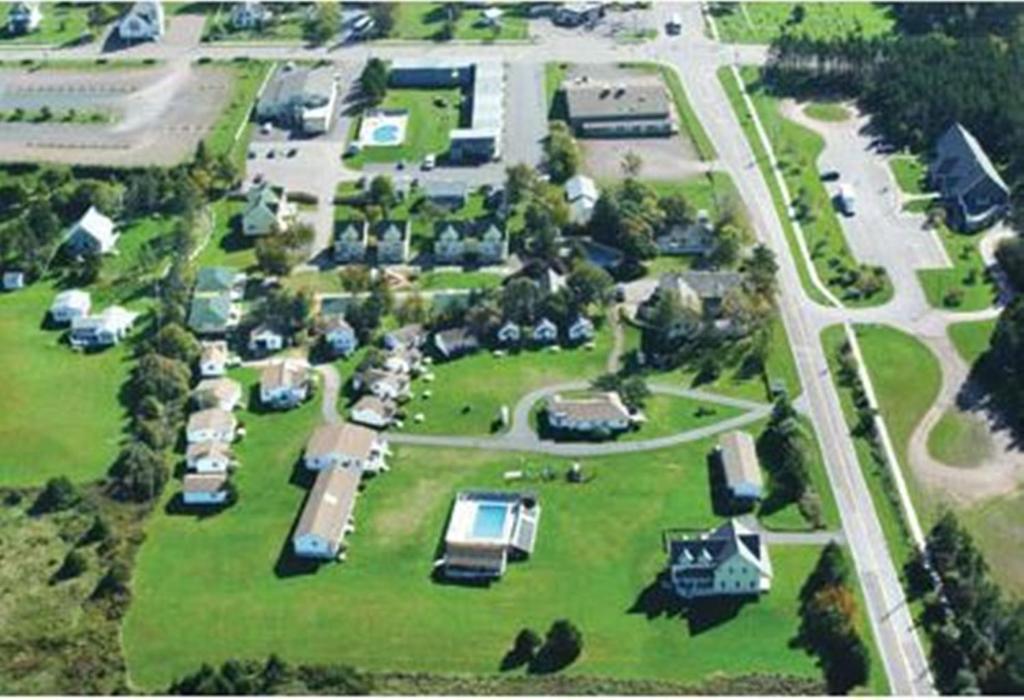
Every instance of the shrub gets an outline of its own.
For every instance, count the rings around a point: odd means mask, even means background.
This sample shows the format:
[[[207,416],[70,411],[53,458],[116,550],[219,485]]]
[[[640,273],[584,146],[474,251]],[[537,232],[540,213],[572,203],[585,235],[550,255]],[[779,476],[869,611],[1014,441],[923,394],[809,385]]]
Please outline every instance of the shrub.
[[[80,503],[81,497],[76,488],[67,477],[55,477],[48,480],[43,490],[38,497],[32,509],[34,513],[40,514],[60,511],[69,509]]]

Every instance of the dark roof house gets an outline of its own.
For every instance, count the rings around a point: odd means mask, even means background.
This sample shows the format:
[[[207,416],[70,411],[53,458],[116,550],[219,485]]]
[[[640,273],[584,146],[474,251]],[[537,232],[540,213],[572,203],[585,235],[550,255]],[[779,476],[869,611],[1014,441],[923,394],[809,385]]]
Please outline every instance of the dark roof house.
[[[955,122],[937,141],[934,156],[929,167],[929,175],[932,184],[941,194],[951,211],[951,222],[958,228],[968,231],[978,230],[994,222],[1006,212],[1009,202],[1009,188],[1004,181],[975,137],[960,124]]]

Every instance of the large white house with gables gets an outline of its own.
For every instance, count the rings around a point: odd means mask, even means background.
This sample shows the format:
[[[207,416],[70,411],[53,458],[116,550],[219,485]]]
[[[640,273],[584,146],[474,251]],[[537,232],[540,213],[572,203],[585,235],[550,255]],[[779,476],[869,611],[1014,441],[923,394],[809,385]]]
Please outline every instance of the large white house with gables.
[[[668,555],[668,577],[666,585],[682,598],[691,598],[717,596],[743,596],[756,595],[770,590],[773,576],[772,567],[764,536],[733,519],[714,530],[695,536],[672,538],[667,541]]]

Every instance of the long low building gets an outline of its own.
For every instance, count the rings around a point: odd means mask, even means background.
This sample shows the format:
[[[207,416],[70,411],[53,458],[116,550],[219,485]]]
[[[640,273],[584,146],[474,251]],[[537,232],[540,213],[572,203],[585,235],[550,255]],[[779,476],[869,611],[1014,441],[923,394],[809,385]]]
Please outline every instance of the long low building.
[[[743,500],[755,500],[761,498],[763,493],[763,479],[754,439],[751,434],[743,431],[731,431],[721,437],[718,447],[718,454],[724,476],[726,488],[734,499]]]
[[[639,417],[632,414],[622,401],[617,392],[607,392],[579,398],[566,398],[556,395],[547,400],[545,415],[548,425],[555,429],[581,433],[618,432],[629,429],[633,423],[638,421]]]
[[[323,424],[317,427],[307,443],[304,455],[305,466],[312,470],[339,468],[355,469],[376,472],[386,470],[385,457],[387,453],[387,443],[377,431],[352,423]]]
[[[336,559],[344,556],[344,540],[346,535],[354,530],[353,513],[362,473],[359,468],[331,468],[320,471],[310,492],[293,534],[293,546],[296,556],[323,559]]]
[[[607,137],[664,136],[674,133],[676,129],[671,106],[666,87],[658,77],[632,78],[618,82],[595,80],[583,76],[566,82],[563,86],[570,126],[581,136]]]
[[[504,107],[505,69],[500,61],[430,58],[426,59],[394,59],[389,68],[389,84],[398,88],[420,88],[459,87],[467,91],[470,104],[470,125],[451,130],[449,156],[452,161],[461,162],[498,159],[501,155],[501,143],[505,120]]]

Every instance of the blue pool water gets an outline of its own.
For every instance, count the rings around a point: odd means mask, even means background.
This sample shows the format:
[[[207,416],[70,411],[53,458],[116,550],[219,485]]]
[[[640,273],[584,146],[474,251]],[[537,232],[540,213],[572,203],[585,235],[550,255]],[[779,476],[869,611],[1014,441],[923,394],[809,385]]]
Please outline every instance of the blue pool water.
[[[508,509],[506,505],[490,504],[480,504],[477,509],[473,525],[472,533],[474,537],[491,539],[500,537],[503,533]]]
[[[399,133],[399,127],[392,124],[385,124],[375,128],[372,133],[372,137],[375,143],[383,145],[393,144],[397,141]]]

